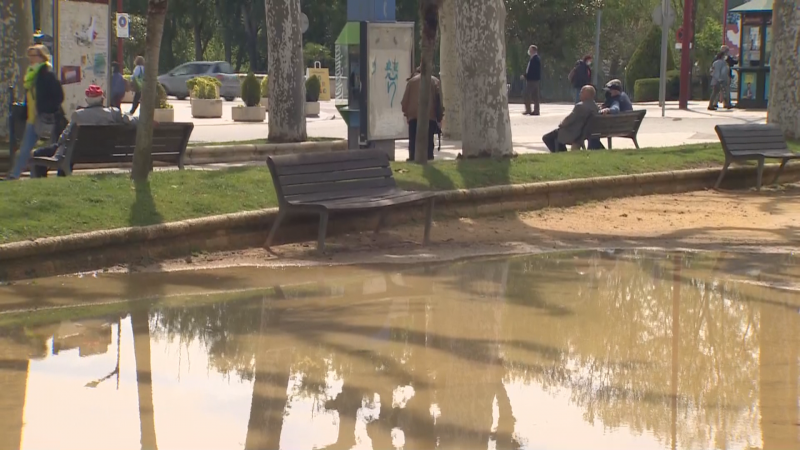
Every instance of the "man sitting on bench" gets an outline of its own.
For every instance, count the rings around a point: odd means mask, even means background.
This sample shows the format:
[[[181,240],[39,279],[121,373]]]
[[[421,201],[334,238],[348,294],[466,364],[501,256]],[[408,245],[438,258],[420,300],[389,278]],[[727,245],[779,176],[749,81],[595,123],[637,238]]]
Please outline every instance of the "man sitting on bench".
[[[628,95],[622,90],[622,82],[617,79],[613,79],[604,86],[606,100],[601,107],[600,114],[607,115],[614,115],[623,112],[628,112],[633,111],[633,105]],[[599,138],[590,138],[588,141],[588,150],[600,150],[605,148]]]
[[[594,87],[590,85],[585,85],[580,92],[580,103],[575,105],[572,112],[566,117],[563,120],[557,129],[543,136],[543,141],[547,147],[552,152],[567,151],[566,144],[577,144],[582,138],[582,134],[585,127],[590,118],[599,112],[598,107],[594,100],[596,95],[596,91]]]
[[[120,109],[113,107],[109,108],[103,107],[105,98],[102,88],[92,84],[85,92],[85,96],[87,107],[79,109],[73,113],[70,122],[59,138],[56,144],[40,148],[33,152],[34,157],[55,157],[59,159],[64,158],[67,144],[67,140],[74,127],[80,125],[101,125],[136,124],[138,119],[121,113]],[[34,165],[31,171],[31,178],[47,177],[48,167],[39,165]],[[58,176],[65,176],[64,171],[58,170]]]

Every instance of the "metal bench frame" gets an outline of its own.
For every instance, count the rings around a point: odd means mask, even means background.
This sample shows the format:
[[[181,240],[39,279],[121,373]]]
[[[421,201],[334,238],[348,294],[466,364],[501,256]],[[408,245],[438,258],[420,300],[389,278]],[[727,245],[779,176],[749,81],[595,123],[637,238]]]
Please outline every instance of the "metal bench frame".
[[[608,150],[612,149],[612,137],[632,139],[636,149],[640,149],[637,138],[639,129],[647,112],[646,110],[634,110],[636,111],[624,112],[612,115],[596,115],[591,117],[585,126],[580,143],[580,148],[585,149],[587,139],[598,139],[607,138]]]
[[[771,184],[776,184],[788,161],[795,159],[800,159],[800,154],[793,153],[788,147],[784,134],[777,126],[770,124],[733,124],[729,125],[717,125],[715,129],[725,154],[725,162],[714,189],[718,189],[732,162],[757,161],[758,165],[757,172],[757,189],[761,190],[764,164],[766,159],[781,159],[781,164]]]

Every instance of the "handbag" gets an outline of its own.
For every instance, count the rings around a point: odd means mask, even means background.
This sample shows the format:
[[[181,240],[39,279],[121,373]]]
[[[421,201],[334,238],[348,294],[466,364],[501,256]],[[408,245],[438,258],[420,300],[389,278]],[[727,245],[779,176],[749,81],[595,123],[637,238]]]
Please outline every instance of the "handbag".
[[[56,123],[56,115],[52,113],[39,113],[36,117],[34,123],[34,128],[36,133],[40,139],[50,139],[51,136]]]

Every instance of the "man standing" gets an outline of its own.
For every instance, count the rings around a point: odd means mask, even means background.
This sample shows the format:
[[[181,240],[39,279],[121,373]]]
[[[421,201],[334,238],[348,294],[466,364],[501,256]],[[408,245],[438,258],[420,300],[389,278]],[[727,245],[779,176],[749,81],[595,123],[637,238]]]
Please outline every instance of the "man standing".
[[[531,45],[528,50],[528,54],[530,58],[525,74],[522,78],[526,81],[524,92],[525,111],[522,115],[527,115],[540,116],[540,94],[541,66],[541,61],[538,52],[538,47],[535,45]],[[533,103],[533,111],[531,111],[531,103]]]
[[[543,136],[543,141],[547,147],[552,152],[567,151],[566,144],[575,144],[582,140],[584,127],[590,118],[599,112],[598,107],[594,100],[596,95],[596,91],[594,87],[590,85],[586,85],[579,91],[579,98],[580,102],[576,104],[573,110],[561,123],[557,129]]]
[[[414,76],[408,80],[406,88],[401,104],[402,110],[408,123],[409,135],[409,161],[415,161],[417,125],[419,100],[421,85],[421,75],[420,70],[418,67]],[[428,148],[427,150],[428,160],[434,159],[434,136],[440,128],[441,122],[443,118],[444,109],[442,103],[442,98],[440,82],[436,77],[431,76],[430,103],[428,138]]]
[[[592,78],[592,71],[591,67],[593,60],[593,56],[587,54],[580,60],[578,60],[568,76],[568,78],[572,85],[575,93],[575,103],[580,103],[580,94],[583,87],[591,84]]]

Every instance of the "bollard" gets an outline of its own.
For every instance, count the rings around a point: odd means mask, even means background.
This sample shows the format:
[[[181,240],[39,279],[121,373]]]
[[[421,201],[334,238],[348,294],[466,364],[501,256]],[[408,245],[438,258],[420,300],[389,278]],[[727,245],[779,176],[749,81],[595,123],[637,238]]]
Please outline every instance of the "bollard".
[[[13,161],[13,157],[15,153],[16,149],[16,142],[15,129],[16,127],[14,110],[13,106],[15,101],[15,88],[12,83],[8,88],[9,99],[7,106],[9,110],[8,119],[9,135],[9,139],[10,161]]]

